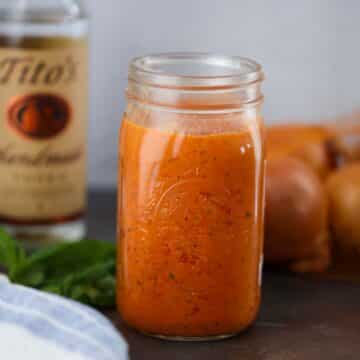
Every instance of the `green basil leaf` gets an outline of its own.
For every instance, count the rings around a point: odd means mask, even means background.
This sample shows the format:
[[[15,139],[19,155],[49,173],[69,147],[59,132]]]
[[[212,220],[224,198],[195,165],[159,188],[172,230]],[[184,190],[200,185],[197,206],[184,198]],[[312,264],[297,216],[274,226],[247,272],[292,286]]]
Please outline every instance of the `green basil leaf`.
[[[0,228],[0,265],[6,268],[10,276],[15,273],[25,260],[26,259],[26,255],[24,250],[5,230]]]
[[[116,248],[114,244],[93,240],[85,240],[74,243],[60,244],[44,248],[36,251],[27,257],[25,252],[21,245],[6,232],[0,229],[0,265],[4,266],[8,271],[12,282],[35,288],[44,291],[56,294],[94,306],[101,307],[115,307],[116,291]]]
[[[92,240],[85,240],[74,243],[55,245],[36,252],[27,259],[17,270],[14,276],[15,281],[22,282],[25,276],[41,266],[44,272],[47,283],[59,281],[66,276],[80,272],[103,261],[110,259],[115,259],[116,250],[115,245],[104,242]]]

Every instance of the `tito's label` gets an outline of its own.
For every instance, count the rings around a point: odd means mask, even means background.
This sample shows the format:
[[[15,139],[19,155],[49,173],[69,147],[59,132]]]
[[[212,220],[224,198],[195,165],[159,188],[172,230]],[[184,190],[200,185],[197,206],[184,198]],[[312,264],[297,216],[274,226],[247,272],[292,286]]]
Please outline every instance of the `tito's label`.
[[[86,199],[86,154],[88,70],[86,42],[78,41],[73,46],[51,49],[16,49],[0,48],[0,220],[31,221],[47,220],[74,215],[84,210]]]

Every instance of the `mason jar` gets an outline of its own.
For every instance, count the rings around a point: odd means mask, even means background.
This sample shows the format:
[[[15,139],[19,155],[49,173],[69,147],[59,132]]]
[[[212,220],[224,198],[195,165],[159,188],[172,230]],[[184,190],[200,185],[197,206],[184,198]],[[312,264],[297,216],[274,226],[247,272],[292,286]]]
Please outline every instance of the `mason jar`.
[[[261,85],[264,76],[261,66],[250,59],[199,53],[176,53],[147,56],[133,60],[130,65],[127,104],[120,133],[118,240],[119,244],[118,263],[118,309],[126,323],[140,331],[152,336],[175,340],[215,340],[232,336],[242,331],[255,321],[259,309],[263,252],[264,204],[264,146]]]

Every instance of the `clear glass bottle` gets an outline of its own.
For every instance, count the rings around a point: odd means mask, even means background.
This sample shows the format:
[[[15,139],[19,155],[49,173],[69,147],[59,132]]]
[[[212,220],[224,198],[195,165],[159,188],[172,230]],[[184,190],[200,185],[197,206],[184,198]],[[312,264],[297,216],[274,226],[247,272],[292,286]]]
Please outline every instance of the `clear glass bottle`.
[[[30,247],[61,241],[73,241],[81,239],[85,233],[84,215],[86,206],[86,163],[88,100],[88,21],[82,5],[78,0],[1,0],[0,5],[0,107],[5,110],[0,113],[0,225],[6,228]]]
[[[244,58],[193,53],[146,56],[135,60],[130,65],[127,104],[120,135],[118,240],[119,244],[118,283],[118,308],[127,323],[142,332],[157,337],[175,340],[217,340],[232,336],[242,331],[255,321],[260,303],[264,216],[264,141],[261,108],[263,98],[261,88],[263,74],[261,66],[255,62]]]

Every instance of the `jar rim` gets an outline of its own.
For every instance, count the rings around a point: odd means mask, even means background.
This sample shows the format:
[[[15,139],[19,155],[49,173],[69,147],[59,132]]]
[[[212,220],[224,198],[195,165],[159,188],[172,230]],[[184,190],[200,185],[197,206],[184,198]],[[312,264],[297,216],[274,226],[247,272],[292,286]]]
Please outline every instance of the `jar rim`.
[[[264,75],[261,65],[255,61],[246,57],[219,55],[211,53],[193,52],[178,52],[174,53],[162,53],[149,55],[135,58],[130,62],[129,76],[129,80],[148,86],[182,89],[218,89],[244,87],[254,83],[263,81]]]

